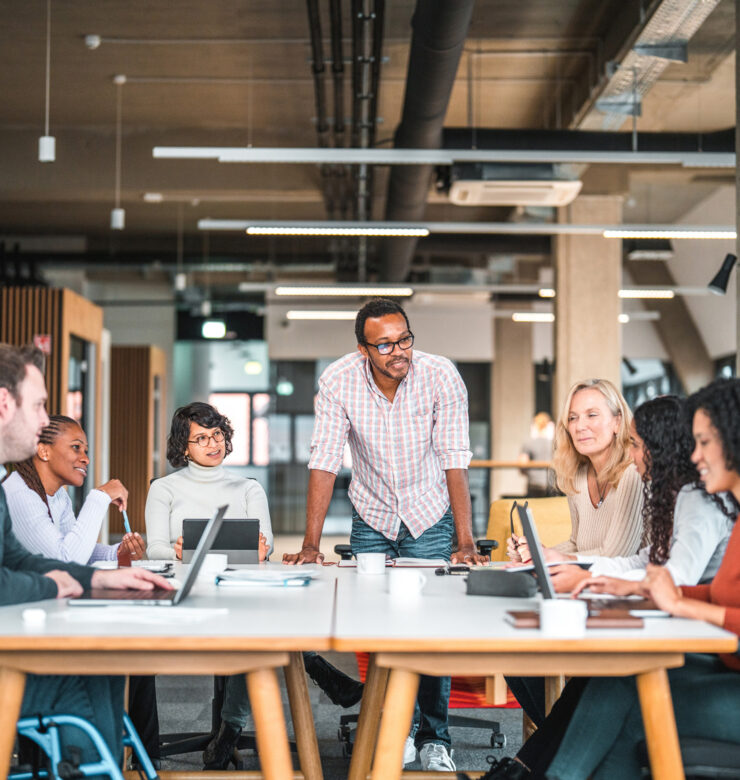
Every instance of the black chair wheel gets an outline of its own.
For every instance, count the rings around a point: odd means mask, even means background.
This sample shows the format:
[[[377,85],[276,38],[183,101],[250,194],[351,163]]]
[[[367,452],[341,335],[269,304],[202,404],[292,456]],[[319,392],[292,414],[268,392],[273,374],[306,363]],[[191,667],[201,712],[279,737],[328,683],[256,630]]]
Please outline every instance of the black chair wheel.
[[[491,737],[490,743],[492,748],[497,749],[502,749],[506,746],[507,742],[506,735],[502,733],[493,733]]]

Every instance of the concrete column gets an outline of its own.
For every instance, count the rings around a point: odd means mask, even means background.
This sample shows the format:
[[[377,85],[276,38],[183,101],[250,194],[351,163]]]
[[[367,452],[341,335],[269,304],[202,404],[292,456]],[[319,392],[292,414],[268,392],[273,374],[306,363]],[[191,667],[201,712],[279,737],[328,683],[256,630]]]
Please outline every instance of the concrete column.
[[[517,323],[509,319],[495,319],[493,323],[495,348],[491,387],[492,460],[514,460],[518,456],[523,442],[529,437],[530,424],[534,413],[534,368],[532,358],[532,325],[528,323]],[[526,480],[517,469],[492,470],[491,487],[491,501],[504,494],[524,494],[526,490]]]
[[[621,308],[618,293],[621,282],[622,247],[620,239],[606,239],[600,236],[562,235],[555,239],[555,349],[554,412],[557,417],[570,385],[579,380],[596,377],[609,379],[620,387],[621,336],[618,318]],[[584,196],[578,198],[570,205],[559,210],[559,222],[579,224],[617,224],[621,222],[622,198],[613,196]]]

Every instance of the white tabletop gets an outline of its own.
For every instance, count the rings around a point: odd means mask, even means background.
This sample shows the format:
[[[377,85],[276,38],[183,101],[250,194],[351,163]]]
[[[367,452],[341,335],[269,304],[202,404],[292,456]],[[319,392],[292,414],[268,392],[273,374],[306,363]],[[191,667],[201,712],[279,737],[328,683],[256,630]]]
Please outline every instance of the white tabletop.
[[[153,606],[69,606],[64,599],[49,600],[0,608],[0,647],[4,637],[83,637],[87,636],[160,637],[246,637],[272,639],[300,639],[310,650],[312,642],[326,647],[332,630],[335,587],[335,577],[331,567],[311,567],[306,568],[319,569],[319,576],[306,587],[283,587],[253,586],[236,589],[219,588],[212,582],[197,582],[190,594],[180,605],[171,607]],[[28,621],[28,610],[43,612],[44,621],[41,625]],[[178,564],[175,571],[178,580],[184,579],[186,566]],[[259,564],[263,566],[282,568],[282,564]]]
[[[505,621],[505,612],[516,609],[537,609],[539,599],[516,599],[465,595],[466,584],[462,576],[437,576],[431,571],[424,571],[427,581],[422,594],[401,600],[392,598],[387,591],[387,575],[358,575],[356,570],[339,570],[334,636],[336,649],[354,649],[381,650],[406,649],[410,641],[433,652],[438,647],[450,650],[457,641],[460,652],[490,649],[495,644],[503,650],[514,644],[524,653],[531,644],[531,650],[541,652],[544,644],[552,648],[556,642],[541,636],[539,629],[517,629]],[[621,643],[633,644],[636,640],[659,649],[700,652],[703,640],[726,639],[729,646],[737,640],[735,635],[704,622],[663,617],[645,619],[643,629],[588,629],[586,638],[595,651],[617,649]],[[584,640],[556,640],[559,648],[576,641],[584,645]]]

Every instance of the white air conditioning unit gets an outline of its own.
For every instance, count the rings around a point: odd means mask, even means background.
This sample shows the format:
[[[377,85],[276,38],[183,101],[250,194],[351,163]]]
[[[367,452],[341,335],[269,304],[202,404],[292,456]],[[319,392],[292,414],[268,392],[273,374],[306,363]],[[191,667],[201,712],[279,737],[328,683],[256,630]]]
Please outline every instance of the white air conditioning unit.
[[[461,179],[451,183],[448,194],[450,203],[460,206],[505,206],[509,205],[558,207],[570,204],[578,196],[583,183],[578,180],[465,180]]]

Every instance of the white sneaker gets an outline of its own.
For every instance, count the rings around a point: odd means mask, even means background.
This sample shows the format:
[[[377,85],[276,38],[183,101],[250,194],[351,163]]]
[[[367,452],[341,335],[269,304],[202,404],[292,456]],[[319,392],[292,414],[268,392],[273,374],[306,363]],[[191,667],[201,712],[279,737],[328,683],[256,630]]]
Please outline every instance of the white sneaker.
[[[414,740],[412,737],[408,736],[405,742],[403,754],[403,765],[405,766],[415,761],[417,757],[417,752]]]
[[[438,743],[425,743],[420,750],[420,758],[423,771],[455,771],[456,767],[445,745]]]

